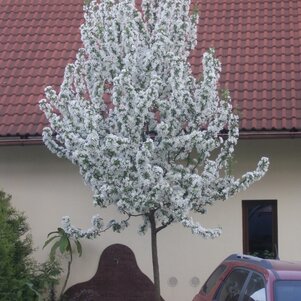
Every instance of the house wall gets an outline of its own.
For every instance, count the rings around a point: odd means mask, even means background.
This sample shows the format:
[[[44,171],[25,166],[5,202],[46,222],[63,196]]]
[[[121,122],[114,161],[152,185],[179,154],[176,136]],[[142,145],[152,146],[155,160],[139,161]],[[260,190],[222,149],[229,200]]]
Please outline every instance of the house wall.
[[[278,232],[279,252],[281,259],[301,260],[301,222],[300,218],[301,206],[301,176],[301,139],[284,139],[282,140],[241,140],[237,148],[237,155],[233,163],[235,173],[240,174],[245,171],[254,169],[258,160],[262,156],[269,156],[271,163],[269,174],[260,182],[255,184],[248,190],[227,201],[218,203],[208,209],[208,214],[198,217],[199,221],[207,227],[223,226],[223,233],[220,238],[213,240],[207,240],[191,235],[190,231],[178,225],[173,225],[159,233],[159,255],[161,274],[162,295],[166,301],[190,301],[216,265],[225,257],[234,252],[242,252],[242,200],[253,200],[278,199]],[[48,233],[56,229],[60,224],[61,216],[70,215],[74,224],[84,228],[89,227],[90,216],[100,211],[92,206],[90,189],[84,185],[76,167],[64,159],[59,159],[52,154],[43,146],[8,146],[0,148],[0,187],[6,192],[12,194],[13,205],[20,210],[25,212],[31,227],[34,242],[36,249],[35,256],[40,261],[46,259],[49,249],[41,249]],[[140,269],[152,279],[152,271],[149,234],[142,236],[137,233],[138,219],[132,222],[130,227],[121,234],[107,232],[101,237],[93,241],[82,241],[83,247],[83,257],[75,259],[69,285],[89,279],[94,275],[101,252],[109,245],[117,242],[125,244],[134,251]],[[106,219],[115,214],[114,208],[99,213]],[[200,285],[195,285],[196,279],[200,279]]]

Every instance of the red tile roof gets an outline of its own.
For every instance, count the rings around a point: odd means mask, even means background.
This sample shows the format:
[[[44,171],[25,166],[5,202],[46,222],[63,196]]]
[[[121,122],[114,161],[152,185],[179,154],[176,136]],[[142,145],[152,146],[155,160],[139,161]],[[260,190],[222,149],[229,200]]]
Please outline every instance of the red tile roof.
[[[266,133],[282,134],[288,132],[301,132],[301,0],[192,0],[198,5],[200,13],[198,44],[191,56],[191,62],[194,73],[197,77],[201,71],[200,63],[203,52],[210,47],[214,47],[223,67],[221,86],[228,88],[241,119],[241,132]],[[65,65],[74,59],[77,49],[81,46],[78,27],[82,22],[82,0],[1,0],[0,8],[0,137],[29,136],[41,136],[42,127],[47,123],[37,105],[43,94],[44,87],[50,85],[59,86],[62,80]]]
[[[47,123],[38,106],[38,101],[43,98],[44,88],[49,85],[57,86],[61,83],[66,63],[73,61],[77,50],[81,45],[79,27],[82,22],[83,16],[82,6],[83,0],[53,0],[49,1],[39,0],[1,0],[0,5],[0,26],[1,30],[0,39],[0,136],[33,136],[40,135],[43,127]]]
[[[301,0],[199,0],[200,19],[199,32],[199,42],[192,61],[195,71],[199,69],[198,58],[207,47],[212,46],[216,49],[217,56],[222,60],[223,72],[221,79],[222,85],[230,90],[234,105],[238,109],[241,120],[241,130],[250,131],[270,131],[274,130],[283,131],[301,131]]]

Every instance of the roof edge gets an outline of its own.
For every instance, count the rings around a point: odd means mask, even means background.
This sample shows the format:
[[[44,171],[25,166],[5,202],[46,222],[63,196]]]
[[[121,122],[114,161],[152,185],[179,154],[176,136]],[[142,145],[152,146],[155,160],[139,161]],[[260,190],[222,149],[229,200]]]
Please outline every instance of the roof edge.
[[[35,145],[42,145],[44,144],[41,136],[29,137],[23,138],[25,137],[16,136],[14,137],[0,137],[0,146],[16,146]]]
[[[241,130],[239,134],[239,138],[242,139],[285,139],[290,138],[292,139],[297,138],[301,138],[301,131],[245,131]]]
[[[240,131],[239,136],[240,139],[286,139],[290,138],[292,139],[297,138],[301,138],[301,131],[291,132],[293,131]],[[4,136],[0,137],[0,146],[14,146],[18,145],[22,146],[29,145],[42,145],[44,144],[42,136],[25,136],[27,137],[19,136],[12,136],[6,137]],[[228,134],[222,134],[226,136]]]

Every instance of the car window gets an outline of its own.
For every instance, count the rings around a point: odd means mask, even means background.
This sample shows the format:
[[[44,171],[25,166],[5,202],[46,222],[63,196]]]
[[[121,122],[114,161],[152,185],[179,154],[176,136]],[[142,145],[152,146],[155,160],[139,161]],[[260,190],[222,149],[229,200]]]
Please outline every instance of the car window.
[[[219,291],[218,295],[216,299],[218,301],[238,301],[241,291],[248,276],[249,272],[249,271],[242,269],[234,269],[229,275],[221,287]]]
[[[248,283],[242,299],[244,301],[266,301],[266,294],[265,281],[263,277],[259,274],[254,272],[255,273],[252,273],[251,277]]]
[[[225,270],[226,269],[226,265],[221,265],[217,267],[205,283],[202,288],[202,291],[206,294],[208,294],[214,286],[221,275]]]
[[[296,301],[301,299],[301,281],[299,280],[300,281],[294,280],[296,281],[288,280],[283,280],[279,281],[275,281],[275,301]]]

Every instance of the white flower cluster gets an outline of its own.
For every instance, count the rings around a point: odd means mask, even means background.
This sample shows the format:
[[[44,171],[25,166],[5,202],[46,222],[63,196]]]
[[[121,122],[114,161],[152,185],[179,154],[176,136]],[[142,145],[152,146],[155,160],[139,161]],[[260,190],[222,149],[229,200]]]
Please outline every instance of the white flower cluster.
[[[113,204],[129,216],[145,215],[154,212],[158,224],[166,225],[172,222],[179,222],[204,237],[216,237],[220,229],[209,230],[194,222],[188,215],[192,212],[204,213],[208,204],[212,204],[217,200],[224,200],[258,180],[267,172],[268,160],[263,158],[254,172],[248,172],[239,179],[234,178],[228,171],[233,151],[238,139],[238,117],[233,113],[229,94],[220,92],[217,88],[221,66],[212,49],[203,55],[203,77],[199,81],[192,75],[188,57],[196,42],[197,15],[190,12],[190,0],[142,0],[142,11],[136,9],[134,0],[104,0],[92,2],[85,7],[85,22],[81,28],[82,39],[84,48],[79,50],[75,63],[66,66],[64,79],[59,93],[50,87],[46,88],[46,98],[39,103],[51,126],[44,129],[43,138],[48,148],[57,155],[68,159],[78,166],[86,184],[94,191],[94,203],[103,208]],[[65,231],[77,237],[94,237],[101,232],[102,225],[100,218],[95,218],[91,229],[84,231],[71,226],[69,219],[65,219]],[[125,221],[121,223],[115,222],[112,228],[118,231],[128,225]],[[146,219],[140,231],[145,231],[149,225]],[[226,131],[227,135],[220,135]]]
[[[67,234],[76,239],[85,237],[86,238],[90,239],[91,238],[95,238],[101,234],[101,233],[106,231],[111,228],[115,231],[118,232],[125,229],[128,225],[128,224],[127,220],[123,220],[119,222],[115,221],[116,220],[111,220],[105,228],[102,218],[101,219],[99,215],[96,215],[92,217],[91,222],[92,225],[90,229],[84,230],[80,228],[72,226],[71,223],[70,218],[71,217],[67,216],[62,217],[62,227]]]
[[[70,217],[65,215],[62,219],[62,227],[66,233],[75,238],[80,238],[84,237],[89,238],[94,238],[100,234],[103,230],[103,222],[99,215],[96,215],[92,217],[91,221],[92,227],[87,230],[83,230],[79,228],[72,226],[70,221]]]

